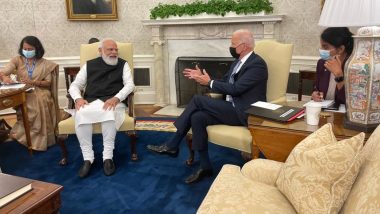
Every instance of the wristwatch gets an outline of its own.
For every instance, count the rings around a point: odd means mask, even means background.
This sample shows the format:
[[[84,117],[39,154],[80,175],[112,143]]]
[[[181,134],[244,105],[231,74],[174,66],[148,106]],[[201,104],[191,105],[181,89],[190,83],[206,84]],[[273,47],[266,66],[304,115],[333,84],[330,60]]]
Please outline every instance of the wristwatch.
[[[338,83],[342,82],[344,80],[344,76],[339,76],[341,77],[335,77],[334,80]]]
[[[208,87],[211,87],[211,81],[213,80],[210,79],[207,84]]]

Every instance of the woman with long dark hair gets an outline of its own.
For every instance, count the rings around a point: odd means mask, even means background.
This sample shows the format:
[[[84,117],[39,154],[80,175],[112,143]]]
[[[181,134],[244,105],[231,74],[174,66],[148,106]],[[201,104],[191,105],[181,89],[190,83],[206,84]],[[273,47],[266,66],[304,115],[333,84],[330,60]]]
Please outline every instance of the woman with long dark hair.
[[[319,51],[321,59],[317,62],[317,69],[316,73],[317,75],[312,95],[312,99],[315,101],[321,101],[322,99],[333,100],[338,104],[345,104],[344,74],[344,64],[350,56],[353,50],[353,41],[352,34],[347,27],[332,27],[324,30],[321,35],[320,40],[320,47]]]

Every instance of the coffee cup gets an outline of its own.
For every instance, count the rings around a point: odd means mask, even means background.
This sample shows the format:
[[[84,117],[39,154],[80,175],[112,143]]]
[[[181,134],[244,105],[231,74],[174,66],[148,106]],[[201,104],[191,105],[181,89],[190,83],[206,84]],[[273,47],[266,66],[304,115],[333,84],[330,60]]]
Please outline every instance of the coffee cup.
[[[322,106],[323,105],[317,102],[311,102],[306,105],[306,121],[308,125],[318,125],[319,123],[319,115],[321,111]]]

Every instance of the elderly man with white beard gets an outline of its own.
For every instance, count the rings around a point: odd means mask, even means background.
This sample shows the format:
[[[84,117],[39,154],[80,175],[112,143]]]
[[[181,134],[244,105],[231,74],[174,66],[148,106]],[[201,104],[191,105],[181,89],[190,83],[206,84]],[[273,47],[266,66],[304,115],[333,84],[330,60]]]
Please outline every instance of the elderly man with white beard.
[[[104,39],[100,42],[99,49],[99,57],[88,61],[80,70],[70,87],[69,92],[75,102],[76,112],[74,116],[76,133],[82,152],[84,162],[78,173],[80,178],[84,178],[89,174],[94,158],[94,152],[92,148],[92,124],[101,122],[103,141],[103,169],[106,176],[112,175],[115,171],[115,166],[113,160],[113,152],[117,130],[124,121],[125,113],[125,104],[121,102],[133,91],[135,86],[133,82],[130,68],[128,62],[118,57],[118,50],[116,42],[111,39]],[[80,94],[85,88],[85,94]]]

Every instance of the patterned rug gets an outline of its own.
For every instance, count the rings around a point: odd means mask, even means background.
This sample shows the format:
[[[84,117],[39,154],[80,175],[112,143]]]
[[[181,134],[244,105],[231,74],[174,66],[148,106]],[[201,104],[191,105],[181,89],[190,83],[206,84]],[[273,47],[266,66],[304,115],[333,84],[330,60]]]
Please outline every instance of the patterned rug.
[[[175,132],[176,130],[175,126],[173,124],[175,120],[175,118],[137,118],[136,121],[136,127],[135,125],[136,130],[143,130],[156,131],[171,132]]]

